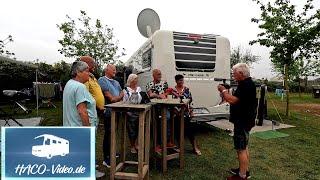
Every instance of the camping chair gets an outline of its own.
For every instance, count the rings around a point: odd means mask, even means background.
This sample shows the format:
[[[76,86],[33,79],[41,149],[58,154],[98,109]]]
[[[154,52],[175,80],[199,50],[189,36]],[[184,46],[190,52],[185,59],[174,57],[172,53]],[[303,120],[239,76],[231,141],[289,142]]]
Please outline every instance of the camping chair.
[[[10,126],[9,121],[11,120],[13,121],[20,126],[24,126],[16,120],[13,116],[5,111],[1,108],[0,109],[0,119],[5,121],[5,125],[3,126],[8,126],[6,125]]]
[[[55,96],[55,84],[53,83],[39,83],[35,85],[38,87],[38,92],[39,96],[41,99],[41,105],[40,103],[39,107],[44,107],[44,106],[48,107],[52,107],[56,108],[57,107],[53,104],[52,100]],[[37,89],[36,87],[35,89]]]

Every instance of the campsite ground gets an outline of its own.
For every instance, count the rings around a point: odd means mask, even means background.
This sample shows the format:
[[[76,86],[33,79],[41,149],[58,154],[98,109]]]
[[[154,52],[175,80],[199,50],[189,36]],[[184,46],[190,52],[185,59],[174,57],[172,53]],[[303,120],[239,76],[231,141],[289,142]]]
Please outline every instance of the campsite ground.
[[[291,111],[289,120],[285,120],[284,116],[285,102],[279,98],[270,93],[268,99],[268,118],[279,121],[296,126],[295,128],[284,129],[279,131],[290,135],[287,137],[274,139],[264,140],[251,136],[249,149],[250,147],[251,163],[250,161],[252,179],[320,179],[320,138],[320,99],[315,99],[309,94],[303,94],[300,99],[297,94],[291,94]],[[232,143],[232,138],[224,131],[205,124],[195,124],[194,129],[198,136],[196,136],[201,148],[202,156],[197,156],[191,153],[191,145],[186,138],[185,169],[180,171],[177,160],[170,161],[167,175],[162,175],[159,169],[155,169],[153,159],[150,160],[151,166],[150,179],[225,179],[229,174],[227,170],[233,167],[237,167],[236,155]],[[40,108],[39,115],[43,116],[44,120],[40,125],[47,126],[62,126],[62,106],[61,102],[54,102],[58,107],[57,109],[51,108]],[[97,138],[96,158],[101,171],[109,172],[107,168],[102,167],[102,148],[103,126],[99,126]],[[273,105],[273,103],[280,113],[281,119],[279,118]],[[34,112],[27,116],[36,116]],[[131,154],[129,157],[134,158]],[[26,117],[24,114],[20,116]]]

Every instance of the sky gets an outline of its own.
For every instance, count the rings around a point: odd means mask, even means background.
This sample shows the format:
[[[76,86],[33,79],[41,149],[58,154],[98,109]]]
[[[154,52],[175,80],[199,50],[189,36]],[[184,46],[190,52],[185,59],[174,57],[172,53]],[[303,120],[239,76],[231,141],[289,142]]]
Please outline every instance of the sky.
[[[213,0],[209,1],[201,0],[194,1],[186,0],[182,1],[164,0],[125,0],[59,0],[51,1],[39,0],[0,0],[1,7],[0,16],[0,39],[5,39],[9,34],[13,36],[14,42],[8,44],[7,47],[10,51],[15,53],[18,60],[27,61],[33,61],[37,59],[50,64],[64,60],[72,63],[72,59],[67,59],[57,51],[61,47],[57,40],[62,39],[62,34],[56,25],[65,22],[67,14],[74,19],[80,16],[80,10],[85,10],[90,18],[95,19],[100,19],[103,24],[106,24],[114,29],[115,38],[119,40],[119,48],[126,48],[126,56],[120,58],[125,61],[147,40],[139,33],[136,22],[139,12],[145,8],[152,8],[157,12],[160,18],[162,30],[168,30],[192,33],[205,33],[216,34],[229,38],[232,47],[240,46],[244,49],[250,49],[253,54],[259,56],[261,60],[257,63],[252,64],[251,75],[256,78],[270,78],[276,75],[271,72],[271,63],[269,59],[269,49],[257,45],[249,46],[249,41],[256,39],[256,35],[261,31],[256,24],[250,22],[251,17],[259,17],[260,13],[259,8],[253,0]],[[304,1],[300,0],[294,0],[293,3],[302,6]],[[320,8],[320,0],[315,0],[315,6]]]

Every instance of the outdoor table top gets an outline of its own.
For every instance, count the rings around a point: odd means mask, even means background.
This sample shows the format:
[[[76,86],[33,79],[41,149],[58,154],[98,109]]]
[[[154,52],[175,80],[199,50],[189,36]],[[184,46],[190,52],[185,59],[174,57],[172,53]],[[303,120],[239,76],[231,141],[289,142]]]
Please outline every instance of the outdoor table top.
[[[151,102],[154,103],[160,104],[175,105],[181,105],[189,103],[190,100],[188,99],[183,99],[183,103],[182,104],[180,99],[151,99]]]
[[[105,107],[114,108],[124,108],[137,109],[141,109],[146,110],[151,108],[151,105],[149,104],[132,104],[126,103],[122,101],[120,102],[113,103],[111,104],[105,105]]]
[[[158,104],[175,105],[181,105],[189,103],[190,100],[188,99],[183,99],[183,103],[180,102],[180,99],[151,99],[151,103],[145,104],[131,104],[123,102],[123,101],[110,104],[106,105],[105,106],[105,107],[112,108],[123,108],[140,109],[148,109],[154,104]]]

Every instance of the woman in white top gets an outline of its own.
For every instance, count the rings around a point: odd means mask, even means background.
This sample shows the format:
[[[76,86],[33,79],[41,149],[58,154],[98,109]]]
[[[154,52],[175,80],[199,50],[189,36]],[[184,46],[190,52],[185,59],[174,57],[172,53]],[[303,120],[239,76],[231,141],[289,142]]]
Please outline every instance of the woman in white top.
[[[127,81],[127,88],[126,86],[124,90],[124,95],[123,100],[124,102],[132,104],[140,104],[142,97],[139,92],[141,92],[141,88],[138,85],[138,76],[135,74],[130,74]],[[131,148],[131,153],[137,153],[137,147],[138,125],[138,119],[139,117],[137,113],[133,112],[127,112],[128,120],[128,124],[127,122],[128,128],[128,135],[130,140]]]

